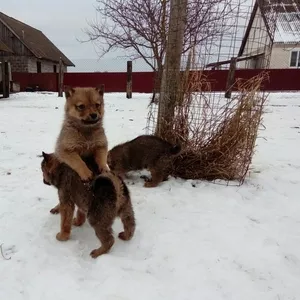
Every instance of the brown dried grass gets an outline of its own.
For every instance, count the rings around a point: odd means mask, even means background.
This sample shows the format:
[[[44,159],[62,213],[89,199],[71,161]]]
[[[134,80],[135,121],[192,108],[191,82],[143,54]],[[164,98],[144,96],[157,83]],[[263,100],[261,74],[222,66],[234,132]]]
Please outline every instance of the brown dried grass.
[[[209,90],[209,84],[207,78],[199,72],[195,72],[192,82],[189,86],[185,86],[185,95],[180,105],[177,105],[173,124],[173,131],[168,140],[175,142],[180,142],[184,149],[182,153],[174,158],[172,162],[171,172],[173,176],[188,179],[202,179],[211,181],[219,179],[228,181],[236,180],[241,184],[243,183],[252,160],[259,126],[261,122],[264,104],[267,96],[260,92],[261,85],[268,75],[265,72],[244,82],[240,80],[237,81],[238,90],[231,99],[224,99],[222,94],[202,92],[193,92],[196,91]],[[151,112],[148,117],[151,117]]]

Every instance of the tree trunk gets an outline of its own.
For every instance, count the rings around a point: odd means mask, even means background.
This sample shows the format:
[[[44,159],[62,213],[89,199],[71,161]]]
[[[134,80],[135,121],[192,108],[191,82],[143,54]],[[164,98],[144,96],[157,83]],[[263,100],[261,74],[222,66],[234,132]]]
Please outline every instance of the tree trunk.
[[[180,74],[181,56],[183,45],[184,32],[187,14],[187,0],[171,0],[170,5],[170,13],[169,28],[165,62],[161,83],[157,124],[156,131],[156,135],[168,140],[172,141],[172,137],[174,114],[178,96],[178,88],[180,85]]]

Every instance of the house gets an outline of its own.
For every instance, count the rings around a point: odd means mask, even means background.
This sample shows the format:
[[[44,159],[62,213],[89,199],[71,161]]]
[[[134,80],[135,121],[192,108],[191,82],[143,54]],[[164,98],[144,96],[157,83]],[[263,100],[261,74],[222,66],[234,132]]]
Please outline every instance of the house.
[[[13,54],[13,51],[8,47],[0,40],[0,58],[5,55],[9,55]],[[0,94],[3,94],[3,90],[5,90],[4,81],[3,83],[4,73],[4,65],[0,59]],[[11,80],[11,73],[9,79]]]
[[[270,0],[269,5],[263,8],[260,6],[261,1],[257,0],[254,6],[250,19],[237,56],[249,58],[237,64],[239,68],[257,69],[267,67],[269,61],[269,68],[279,69],[296,68],[300,68],[300,4],[298,0],[286,0],[282,1]],[[275,24],[275,32],[271,29]],[[273,19],[269,16],[273,14]]]
[[[58,72],[60,58],[61,58],[65,72],[67,71],[67,67],[75,66],[44,34],[39,30],[0,12],[0,59],[6,59],[11,63],[11,72],[24,72],[33,73]]]
[[[0,40],[0,54],[4,55],[7,54],[13,54],[13,51]]]

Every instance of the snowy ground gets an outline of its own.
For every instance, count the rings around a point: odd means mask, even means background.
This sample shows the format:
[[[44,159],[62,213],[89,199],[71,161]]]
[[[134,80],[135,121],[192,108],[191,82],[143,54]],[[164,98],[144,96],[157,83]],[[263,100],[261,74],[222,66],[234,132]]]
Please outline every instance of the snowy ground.
[[[145,189],[137,174],[135,183],[128,181],[132,195],[137,222],[137,230],[133,240],[126,242],[117,239],[110,253],[95,260],[88,255],[99,244],[90,225],[86,224],[81,228],[74,228],[71,239],[67,242],[59,242],[54,238],[59,229],[59,216],[53,216],[48,212],[57,202],[56,191],[42,183],[39,154],[43,151],[52,151],[62,121],[64,100],[53,95],[19,93],[8,100],[0,100],[0,242],[4,258],[0,254],[0,299],[51,300],[55,299],[164,300],[234,299],[239,300],[300,299],[300,200],[298,195],[300,180],[300,94],[271,94],[265,117],[266,130],[261,132],[251,174],[242,187],[216,185],[205,182],[193,182],[172,179],[153,189]],[[126,99],[124,94],[107,94],[105,124],[110,146],[134,137],[144,132],[146,114],[149,95],[135,94],[132,100]],[[122,228],[118,219],[114,226],[116,233]]]

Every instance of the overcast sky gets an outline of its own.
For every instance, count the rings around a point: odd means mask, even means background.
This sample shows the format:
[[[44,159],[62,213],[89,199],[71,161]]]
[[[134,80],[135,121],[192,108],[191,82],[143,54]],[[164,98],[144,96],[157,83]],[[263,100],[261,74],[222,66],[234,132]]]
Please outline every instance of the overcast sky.
[[[80,44],[76,39],[83,39],[87,37],[82,30],[87,27],[87,21],[95,20],[96,16],[95,5],[97,4],[96,0],[13,0],[1,0],[1,11],[6,14],[38,29],[42,31],[63,53],[75,63],[76,68],[69,68],[69,71],[126,71],[126,58],[123,58],[123,53],[118,52],[114,52],[106,55],[106,57],[98,62],[96,51],[91,43]],[[144,63],[138,62],[133,65],[136,71],[145,68]]]
[[[81,43],[76,40],[78,39],[82,40],[86,38],[83,29],[88,27],[87,21],[94,21],[97,17],[95,7],[97,4],[96,0],[6,0],[1,0],[1,11],[6,14],[19,20],[40,30],[76,65],[76,68],[69,68],[69,71],[81,72],[106,71],[126,71],[126,61],[129,60],[125,57],[123,52],[117,51],[108,54],[100,60],[99,59],[92,43]],[[147,71],[151,69],[141,60],[133,62],[133,71]],[[254,0],[245,0],[246,2],[250,3]]]

